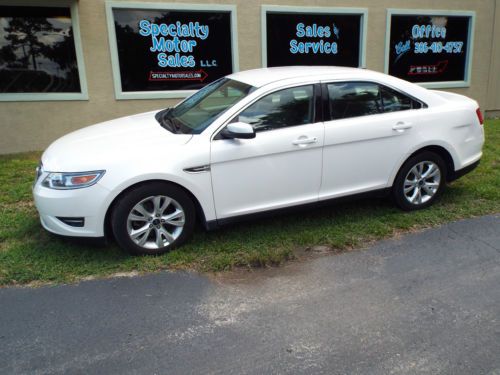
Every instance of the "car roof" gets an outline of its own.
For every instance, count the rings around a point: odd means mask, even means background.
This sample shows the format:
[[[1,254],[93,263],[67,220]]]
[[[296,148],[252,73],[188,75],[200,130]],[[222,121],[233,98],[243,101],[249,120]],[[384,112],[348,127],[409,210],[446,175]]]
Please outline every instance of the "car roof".
[[[286,67],[277,67],[256,69],[243,71],[231,74],[227,77],[256,87],[260,87],[278,81],[297,78],[310,78],[318,76],[330,79],[335,78],[339,79],[346,78],[358,78],[367,77],[371,74],[378,74],[364,69],[345,67],[329,66],[288,66]]]
[[[413,83],[398,78],[390,75],[362,68],[341,67],[333,66],[289,66],[285,67],[277,67],[256,69],[238,72],[232,74],[227,77],[250,85],[259,88],[268,85],[274,84],[296,82],[298,83],[311,80],[322,80],[326,81],[333,80],[365,80],[378,82],[401,91],[422,101],[428,105],[432,104],[436,105],[445,102],[443,98],[432,91]]]

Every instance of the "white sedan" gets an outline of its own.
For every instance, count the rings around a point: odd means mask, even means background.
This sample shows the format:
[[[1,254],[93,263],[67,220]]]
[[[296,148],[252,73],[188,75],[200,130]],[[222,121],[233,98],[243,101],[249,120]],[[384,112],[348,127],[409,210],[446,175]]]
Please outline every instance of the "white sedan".
[[[421,209],[433,203],[447,183],[474,169],[480,161],[484,141],[483,120],[477,102],[461,95],[430,90],[390,76],[368,70],[336,67],[285,67],[246,71],[233,74],[209,84],[173,108],[116,119],[76,131],[57,140],[43,154],[33,191],[43,228],[63,236],[92,237],[113,236],[121,247],[134,254],[159,254],[178,246],[189,238],[198,219],[209,229],[245,216],[300,205],[313,204],[351,195],[386,192],[391,195],[398,206],[405,210]]]

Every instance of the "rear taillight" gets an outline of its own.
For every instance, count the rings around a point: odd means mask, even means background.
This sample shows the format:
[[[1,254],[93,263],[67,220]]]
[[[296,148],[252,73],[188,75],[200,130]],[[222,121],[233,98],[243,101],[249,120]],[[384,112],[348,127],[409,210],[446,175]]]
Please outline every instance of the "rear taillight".
[[[477,108],[476,112],[480,125],[483,125],[484,121],[483,115],[482,114],[480,108]]]

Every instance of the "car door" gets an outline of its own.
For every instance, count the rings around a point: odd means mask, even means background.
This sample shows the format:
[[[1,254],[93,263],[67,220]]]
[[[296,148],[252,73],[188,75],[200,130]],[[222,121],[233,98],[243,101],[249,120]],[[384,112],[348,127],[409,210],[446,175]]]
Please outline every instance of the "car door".
[[[325,199],[384,188],[388,186],[390,176],[402,159],[417,141],[418,133],[416,129],[424,104],[398,91],[374,82],[332,82],[323,84],[323,95],[327,97],[325,112],[325,135],[322,180],[320,199]]]
[[[211,142],[211,174],[216,213],[218,219],[317,201],[321,178],[322,149],[324,134],[323,122],[317,120],[316,105],[320,105],[320,86],[309,84],[277,90],[260,98],[240,112],[230,122],[244,122],[252,125],[256,133],[256,137],[252,139],[223,139],[216,135]]]

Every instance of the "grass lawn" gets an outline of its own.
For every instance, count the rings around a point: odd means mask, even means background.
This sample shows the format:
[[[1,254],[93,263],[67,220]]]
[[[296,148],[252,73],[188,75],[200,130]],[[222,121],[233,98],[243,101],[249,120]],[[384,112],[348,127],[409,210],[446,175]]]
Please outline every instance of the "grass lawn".
[[[488,120],[485,125],[487,140],[482,161],[478,169],[451,184],[436,204],[428,209],[411,213],[402,212],[388,200],[365,200],[342,204],[229,226],[210,233],[198,228],[193,239],[184,246],[163,256],[153,257],[131,257],[121,252],[116,246],[98,247],[75,243],[49,234],[41,228],[31,195],[31,186],[40,153],[29,153],[0,156],[0,286],[8,285],[73,282],[86,277],[103,276],[121,272],[149,272],[165,269],[189,268],[204,271],[222,271],[236,266],[251,267],[276,265],[295,257],[296,250],[315,245],[324,245],[336,250],[351,249],[373,240],[389,237],[397,233],[434,226],[457,219],[500,212],[500,120]]]

